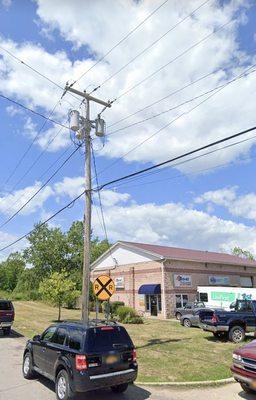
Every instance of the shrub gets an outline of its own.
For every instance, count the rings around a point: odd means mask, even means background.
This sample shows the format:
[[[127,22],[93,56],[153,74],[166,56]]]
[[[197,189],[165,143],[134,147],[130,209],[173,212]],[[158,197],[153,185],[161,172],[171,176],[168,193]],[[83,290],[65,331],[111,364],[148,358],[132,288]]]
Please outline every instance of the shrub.
[[[115,301],[110,303],[111,307],[111,315],[113,316],[117,316],[117,312],[118,308],[125,305],[125,303],[120,301]]]
[[[126,318],[130,318],[138,316],[137,315],[136,311],[133,308],[125,306],[120,306],[117,310],[117,316],[118,316],[120,321],[123,322]]]
[[[134,317],[127,316],[124,320],[123,323],[126,324],[142,324],[144,323],[142,318],[138,315]]]

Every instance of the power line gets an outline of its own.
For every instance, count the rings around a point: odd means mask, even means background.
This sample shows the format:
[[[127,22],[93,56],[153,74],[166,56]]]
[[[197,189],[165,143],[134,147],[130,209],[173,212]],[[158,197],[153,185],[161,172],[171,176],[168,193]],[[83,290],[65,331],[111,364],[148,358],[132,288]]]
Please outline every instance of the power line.
[[[106,136],[110,136],[121,131],[126,129],[137,125],[167,113],[176,109],[182,106],[190,103],[198,99],[219,89],[224,87],[228,84],[232,83],[238,80],[255,72],[256,71],[255,69],[247,73],[246,71],[242,76],[239,76],[223,84],[209,90],[200,94],[200,95],[193,97],[177,105],[146,118],[133,123],[123,127],[117,129],[108,133]],[[256,64],[253,65],[256,66]]]
[[[41,223],[37,224],[37,227],[31,230],[27,233],[17,239],[11,243],[1,248],[0,251],[3,251],[17,243],[24,239],[28,236],[35,231],[35,229],[43,226],[62,212],[66,209],[71,207],[74,203],[84,195],[85,191],[82,192],[82,193],[72,200],[66,205],[60,209],[51,216],[45,220]]]
[[[76,79],[70,86],[71,87],[73,86],[81,79],[90,71],[97,65],[102,61],[116,48],[122,43],[129,37],[141,26],[149,19],[160,9],[170,0],[166,0],[162,3],[155,9],[144,19],[136,26],[130,31],[120,40],[111,48],[99,59],[89,68]],[[97,90],[97,88],[94,90],[93,91]]]
[[[211,0],[207,0],[202,3],[190,13],[180,20],[169,29],[157,39],[154,41],[140,52],[128,62],[122,66],[122,67],[112,74],[107,78],[99,85],[92,90],[95,91],[99,89],[116,76],[128,66],[145,53],[161,40],[171,32],[194,14],[201,8]]]
[[[78,146],[58,168],[47,180],[44,184],[40,186],[40,187],[24,204],[13,214],[5,221],[0,225],[0,229],[1,228],[9,223],[14,217],[20,213],[20,211],[24,209],[36,196],[43,188],[47,186],[47,185],[52,179],[61,169],[71,158],[79,149],[82,145],[82,144],[79,146]]]
[[[21,59],[14,54],[14,53],[7,49],[1,46],[0,45],[0,49],[6,53],[11,57],[22,64],[35,73],[49,82],[58,88],[63,91],[64,89],[61,85],[57,83],[47,76]],[[70,93],[75,99],[79,99],[76,96],[71,93]],[[67,101],[71,106],[73,105],[71,103]]]
[[[134,85],[130,87],[113,100],[113,102],[119,100],[123,97],[142,84],[154,76],[168,66],[199,45],[224,28],[225,27],[232,22],[232,19],[227,22],[223,24],[218,28],[214,30],[209,34],[205,36],[197,42],[192,45],[165,64],[160,67],[152,73]]]
[[[188,152],[181,155],[165,161],[161,163],[156,164],[150,167],[137,171],[133,173],[111,181],[107,182],[99,187],[92,189],[94,191],[102,190],[104,187],[109,186],[114,183],[120,182],[131,177],[137,176],[144,173],[168,164],[179,159],[185,158],[187,156],[203,150],[204,149],[209,148],[216,145],[233,139],[255,130],[256,130],[256,126],[248,129],[232,135],[210,143],[206,145]],[[43,222],[38,225],[39,227],[44,225],[64,210],[68,208],[75,203],[78,199],[82,197],[86,191],[84,190],[82,193],[72,200],[65,206],[63,207]],[[30,231],[16,240],[0,249],[2,251],[12,246],[25,238],[32,233],[35,229],[35,228]]]
[[[230,84],[233,82],[227,82],[224,86],[220,88],[213,93],[209,95],[206,99],[204,99],[199,103],[194,106],[187,111],[186,111],[179,115],[159,129],[154,133],[132,148],[131,149],[109,165],[104,171],[100,171],[103,172],[116,164],[120,160],[138,148],[168,127],[178,120],[184,116],[189,114],[218,93]],[[241,74],[237,75],[237,78],[242,76],[249,72],[252,68],[254,68],[256,64],[254,64],[248,68]]]
[[[18,161],[13,169],[5,181],[4,184],[5,185],[8,183],[15,173],[30,150],[36,141],[40,134],[44,128],[47,122],[47,120],[45,120],[43,124],[39,130],[38,131],[34,138]],[[49,115],[49,119],[51,117],[56,109],[57,105],[58,107],[59,102],[57,102],[53,108]]]
[[[248,133],[252,131],[256,130],[256,126],[253,127],[245,130],[227,137],[220,139],[216,141],[190,151],[183,154],[154,165],[140,170],[135,172],[113,180],[101,185],[98,189],[97,187],[96,190],[101,190],[105,187],[110,185],[127,179],[136,176],[140,175],[146,172],[151,171],[155,169],[186,157],[208,148],[212,147],[230,140]]]
[[[52,119],[48,117],[47,117],[41,113],[38,112],[26,106],[21,103],[14,100],[2,94],[0,94],[0,97],[30,112],[38,116],[39,116],[44,119],[62,127],[69,130],[70,128],[59,122]],[[58,102],[59,104],[59,101]]]

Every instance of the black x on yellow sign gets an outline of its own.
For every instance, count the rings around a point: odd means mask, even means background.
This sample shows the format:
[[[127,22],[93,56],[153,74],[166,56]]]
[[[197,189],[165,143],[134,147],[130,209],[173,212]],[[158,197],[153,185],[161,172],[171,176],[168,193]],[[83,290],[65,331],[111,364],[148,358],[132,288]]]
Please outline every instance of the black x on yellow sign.
[[[107,300],[114,294],[115,290],[115,285],[113,281],[109,276],[105,275],[100,275],[102,276],[97,277],[94,282],[93,285],[93,289],[94,293],[99,300],[105,301]]]

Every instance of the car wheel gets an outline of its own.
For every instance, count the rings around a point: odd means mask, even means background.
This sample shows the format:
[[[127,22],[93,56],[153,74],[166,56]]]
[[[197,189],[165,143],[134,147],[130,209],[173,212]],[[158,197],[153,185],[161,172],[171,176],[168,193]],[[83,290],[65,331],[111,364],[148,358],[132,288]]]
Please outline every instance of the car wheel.
[[[126,391],[128,387],[128,383],[123,383],[125,384],[115,385],[117,386],[112,386],[111,389],[114,393],[122,393]]]
[[[245,337],[245,331],[243,327],[239,326],[235,326],[231,328],[229,332],[229,340],[235,343],[239,343],[243,341]]]
[[[28,352],[27,352],[24,357],[23,360],[23,364],[22,369],[23,375],[25,379],[32,379],[35,377],[35,373],[33,369],[32,358],[30,353]]]
[[[181,314],[180,313],[176,313],[176,319],[179,320],[180,320],[181,316]]]
[[[69,379],[68,373],[63,369],[58,373],[55,384],[55,388],[56,396],[57,400],[69,400],[74,399],[74,393],[71,389]]]
[[[7,328],[3,328],[3,334],[6,336],[10,335],[11,331],[11,328],[9,327]]]
[[[191,325],[191,321],[187,318],[186,317],[183,321],[183,323],[184,327],[189,328],[190,328],[192,324]]]
[[[256,392],[255,390],[251,389],[248,385],[244,383],[240,383],[241,387],[242,387],[243,391],[249,394],[255,394]]]

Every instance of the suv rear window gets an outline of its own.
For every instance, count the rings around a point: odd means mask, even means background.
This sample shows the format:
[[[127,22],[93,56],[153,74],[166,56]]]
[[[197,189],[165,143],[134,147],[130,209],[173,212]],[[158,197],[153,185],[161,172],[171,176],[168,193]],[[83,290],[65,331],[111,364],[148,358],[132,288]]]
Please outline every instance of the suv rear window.
[[[13,307],[11,302],[7,301],[0,301],[0,310],[4,311],[7,310],[13,310]]]
[[[91,352],[95,352],[95,353],[103,351],[116,349],[129,348],[133,347],[133,344],[126,330],[122,327],[111,327],[101,327],[88,330],[87,334],[86,343],[87,351],[91,353]]]

